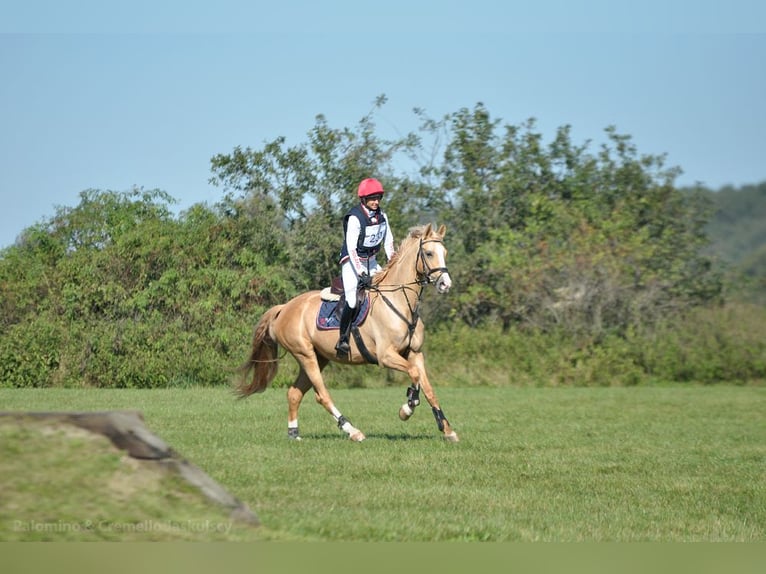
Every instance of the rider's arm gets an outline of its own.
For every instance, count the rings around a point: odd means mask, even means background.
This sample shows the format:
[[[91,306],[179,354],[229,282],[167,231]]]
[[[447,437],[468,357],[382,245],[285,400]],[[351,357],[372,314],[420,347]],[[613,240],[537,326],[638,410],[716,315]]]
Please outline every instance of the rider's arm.
[[[357,246],[359,237],[361,230],[361,224],[359,220],[356,216],[352,215],[348,217],[345,237],[346,245],[350,260],[358,276],[359,275],[366,270],[361,261],[357,251]]]
[[[388,219],[386,214],[386,224],[387,231],[384,240],[384,249],[389,262],[395,253],[394,240],[393,235],[390,224],[388,223]]]

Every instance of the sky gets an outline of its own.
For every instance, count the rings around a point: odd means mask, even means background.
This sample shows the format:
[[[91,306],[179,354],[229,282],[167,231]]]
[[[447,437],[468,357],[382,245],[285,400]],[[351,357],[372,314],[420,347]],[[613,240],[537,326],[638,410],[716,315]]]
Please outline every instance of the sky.
[[[0,249],[12,245],[23,229],[54,216],[57,207],[76,207],[82,190],[162,189],[176,199],[179,211],[199,202],[215,204],[224,192],[210,183],[210,159],[240,146],[256,149],[283,135],[289,145],[304,144],[320,113],[332,128],[352,128],[372,110],[376,97],[386,95],[387,103],[374,115],[379,134],[383,137],[417,130],[416,107],[435,119],[482,103],[494,119],[513,126],[535,117],[537,129],[549,142],[558,127],[569,125],[574,144],[589,142],[594,152],[609,125],[630,136],[641,154],[666,155],[666,165],[683,169],[676,185],[737,186],[766,182],[766,3],[759,0],[646,0],[639,3],[620,0],[488,0],[427,2],[392,0],[386,2],[285,0],[274,2],[221,0],[199,7],[187,2],[135,0],[129,2],[26,0],[0,6]]]

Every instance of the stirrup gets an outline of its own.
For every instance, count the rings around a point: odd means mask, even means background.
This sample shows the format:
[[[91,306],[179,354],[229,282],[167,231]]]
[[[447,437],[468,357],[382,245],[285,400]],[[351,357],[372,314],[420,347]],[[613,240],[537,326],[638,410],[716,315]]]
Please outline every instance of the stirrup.
[[[335,347],[336,355],[341,358],[349,357],[351,351],[349,341],[347,340],[339,340]]]

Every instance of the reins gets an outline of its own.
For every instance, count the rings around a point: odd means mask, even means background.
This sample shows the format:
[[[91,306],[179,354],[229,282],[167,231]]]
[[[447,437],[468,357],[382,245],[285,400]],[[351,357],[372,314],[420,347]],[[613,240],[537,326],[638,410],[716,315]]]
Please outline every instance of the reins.
[[[369,286],[369,291],[376,291],[385,303],[394,313],[398,317],[406,323],[408,331],[408,349],[411,343],[419,318],[419,309],[424,288],[428,284],[438,281],[444,273],[448,272],[448,267],[440,267],[432,268],[428,265],[423,248],[423,244],[431,242],[444,243],[439,239],[425,239],[421,238],[419,243],[418,258],[423,263],[423,273],[417,272],[417,262],[416,271],[418,278],[412,282],[391,286],[385,289],[380,285]],[[403,292],[411,318],[407,318],[384,293],[393,293],[398,291]],[[406,292],[415,290],[411,285],[418,285],[416,301],[413,307]],[[441,273],[435,281],[431,275],[437,272]]]
[[[398,317],[404,321],[408,329],[408,338],[409,340],[408,347],[411,342],[419,317],[419,307],[421,302],[423,289],[425,284],[418,281],[406,284],[403,284],[391,289],[384,291],[391,293],[398,291],[402,291],[405,295],[404,299],[407,301],[407,306],[410,313],[411,319],[407,318],[384,293],[378,286],[374,286],[369,289],[378,292],[383,301],[394,313]],[[416,291],[408,285],[419,284],[420,288],[418,291],[415,306],[411,305],[409,297],[405,294],[407,290]]]

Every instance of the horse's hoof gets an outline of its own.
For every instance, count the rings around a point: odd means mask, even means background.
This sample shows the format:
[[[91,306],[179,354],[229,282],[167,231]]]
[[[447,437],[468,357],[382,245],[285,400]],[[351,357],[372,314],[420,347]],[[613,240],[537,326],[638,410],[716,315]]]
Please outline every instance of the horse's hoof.
[[[360,431],[357,430],[357,431],[349,435],[350,440],[354,441],[355,442],[362,442],[366,438],[364,434]]]
[[[409,420],[414,412],[406,403],[399,409],[399,416],[400,420],[405,421]]]
[[[455,431],[450,431],[449,433],[445,433],[443,437],[445,441],[452,442],[459,442],[459,440],[458,436]]]
[[[299,434],[299,432],[298,428],[288,428],[288,437],[289,439],[298,441],[302,440]]]

